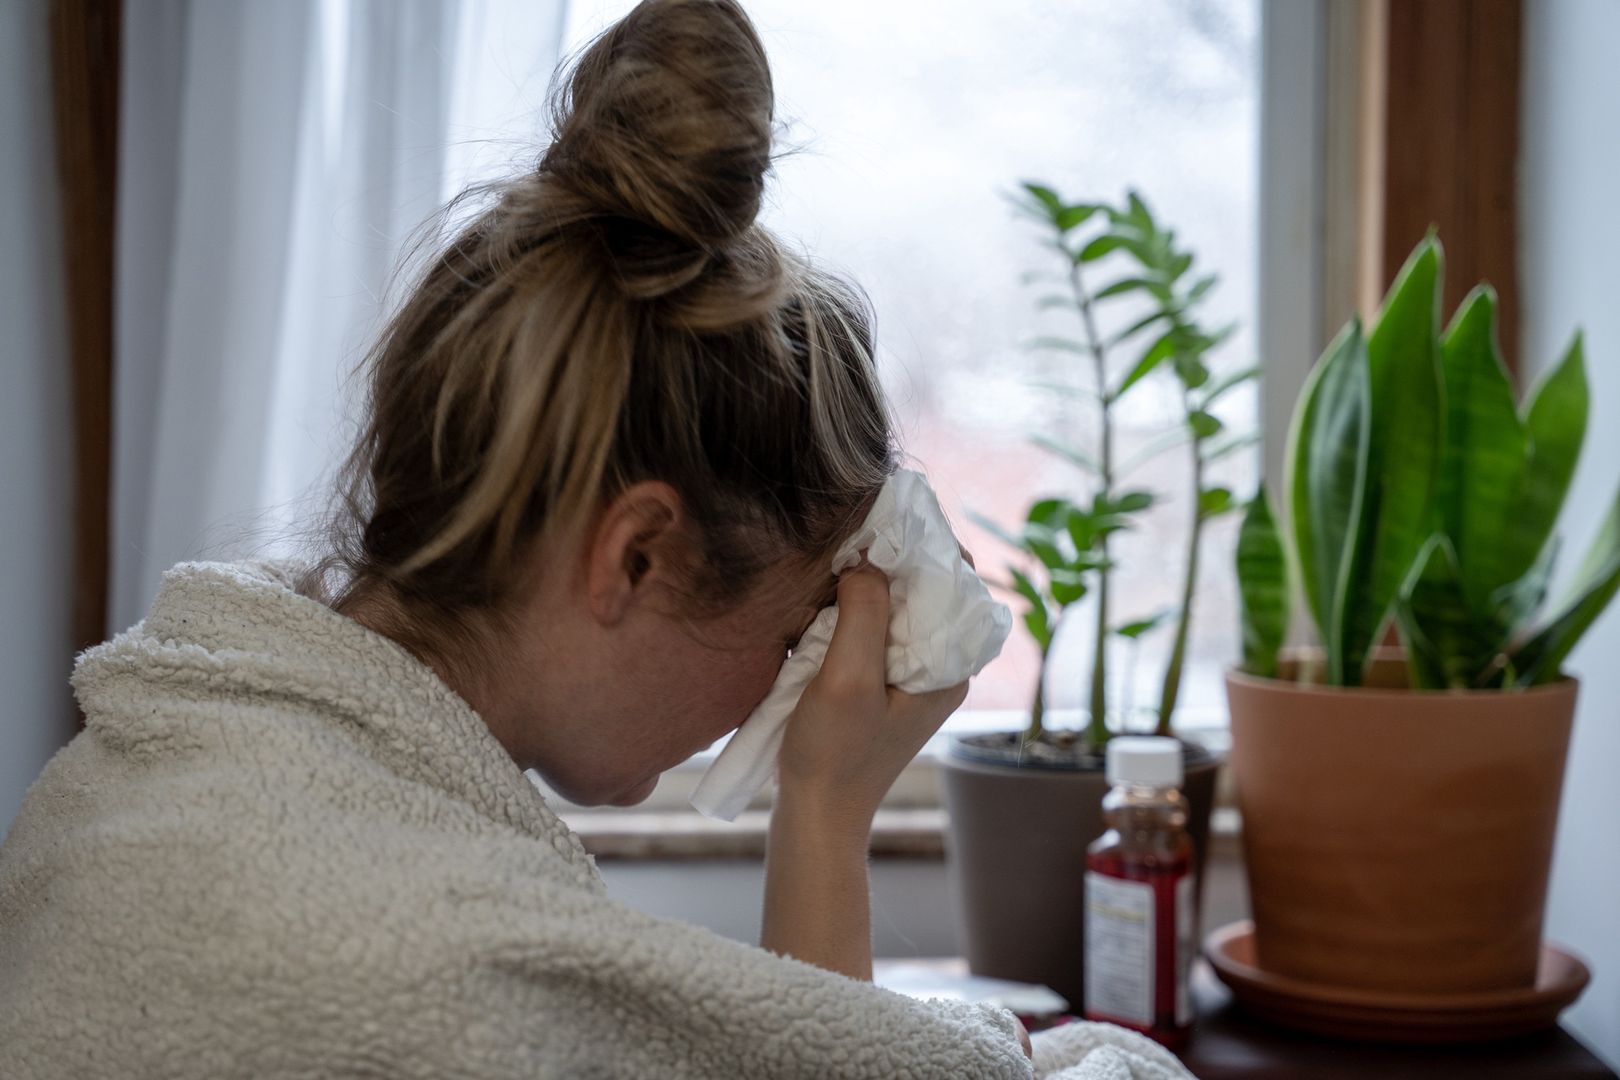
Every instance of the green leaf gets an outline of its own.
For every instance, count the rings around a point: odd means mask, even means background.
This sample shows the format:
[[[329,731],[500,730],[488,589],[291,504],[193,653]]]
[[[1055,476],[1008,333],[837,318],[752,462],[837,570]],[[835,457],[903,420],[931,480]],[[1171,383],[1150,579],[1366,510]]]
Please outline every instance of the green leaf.
[[[1111,395],[1111,399],[1116,400],[1167,358],[1175,351],[1174,330],[1167,332],[1149,346],[1118,387]]]
[[[1508,568],[1508,550],[1503,538],[1520,528],[1514,504],[1523,483],[1528,441],[1526,430],[1518,414],[1510,379],[1495,340],[1495,293],[1487,286],[1479,286],[1466,297],[1443,340],[1441,352],[1445,386],[1446,424],[1435,497],[1440,526],[1449,538],[1465,594],[1473,610],[1485,610],[1489,594],[1511,581],[1523,568]]]
[[[1082,558],[1092,549],[1099,535],[1094,515],[1074,506],[1066,519],[1065,526],[1076,549],[1080,553]]]
[[[1223,427],[1221,421],[1210,413],[1200,410],[1194,410],[1187,415],[1187,423],[1194,436],[1200,439],[1206,439],[1220,432]]]
[[[1555,681],[1561,677],[1561,666],[1566,657],[1620,589],[1620,492],[1610,508],[1565,597],[1546,626],[1513,654],[1520,686],[1539,685]]]
[[[1076,263],[1085,263],[1095,261],[1124,246],[1130,246],[1129,240],[1116,234],[1110,233],[1098,237],[1089,242],[1075,257]]]
[[[1099,208],[1095,205],[1078,204],[1063,207],[1054,214],[1053,223],[1061,232],[1067,232],[1082,224],[1095,214]]]
[[[1200,360],[1197,352],[1187,352],[1178,350],[1174,356],[1174,368],[1178,378],[1187,389],[1196,390],[1205,384],[1210,376],[1209,369]]]
[[[1499,642],[1486,620],[1479,619],[1467,600],[1457,557],[1448,536],[1437,532],[1427,540],[1401,589],[1394,614],[1406,650],[1411,686],[1416,689],[1458,689],[1471,687],[1476,677],[1493,663]]]
[[[1036,200],[1037,204],[1044,208],[1051,219],[1055,222],[1057,217],[1064,208],[1062,202],[1052,189],[1037,183],[1026,181],[1020,186]]]
[[[1213,462],[1229,455],[1239,450],[1260,444],[1261,438],[1258,433],[1249,433],[1241,435],[1231,436],[1203,452],[1201,459],[1206,464]]]
[[[1085,596],[1088,590],[1083,572],[1077,569],[1067,568],[1054,568],[1049,573],[1051,594],[1060,606],[1066,606],[1079,600]]]
[[[1127,227],[1140,233],[1144,233],[1140,223],[1133,219],[1128,209],[1120,210],[1110,207],[1105,207],[1105,212],[1111,224],[1117,227]]]
[[[1230,390],[1260,376],[1261,368],[1256,366],[1228,374],[1220,379],[1206,391],[1202,402],[1203,408],[1207,409],[1222,396]]]
[[[1165,609],[1146,618],[1128,623],[1115,628],[1113,633],[1118,636],[1133,640],[1137,639],[1161,625],[1175,613],[1174,609]]]
[[[1024,623],[1043,652],[1049,649],[1052,641],[1052,632],[1045,607],[1030,609],[1024,613],[1023,618]]]
[[[1365,494],[1361,512],[1352,519],[1358,531],[1356,561],[1348,577],[1342,636],[1344,675],[1351,685],[1358,684],[1364,660],[1382,633],[1399,592],[1432,529],[1434,488],[1439,462],[1442,410],[1438,329],[1441,259],[1439,243],[1430,236],[1418,245],[1393,284],[1366,345],[1371,404]]]
[[[1495,589],[1489,599],[1489,607],[1496,620],[1501,647],[1505,648],[1511,642],[1523,638],[1525,627],[1546,599],[1553,568],[1560,546],[1559,538],[1555,536],[1544,548],[1542,553],[1528,571],[1517,580]]]
[[[1072,295],[1064,294],[1048,294],[1039,298],[1036,302],[1037,310],[1066,309],[1073,309],[1077,308],[1077,302]]]
[[[1217,516],[1235,508],[1231,491],[1224,487],[1214,487],[1200,491],[1198,498],[1198,512],[1201,517],[1208,518]]]
[[[1094,499],[1090,512],[1086,514],[1087,522],[1094,535],[1102,536],[1131,527],[1132,523],[1128,516],[1120,512],[1112,500],[1100,492]]]
[[[1329,685],[1345,685],[1347,671],[1360,671],[1347,663],[1345,642],[1346,596],[1360,541],[1358,529],[1367,483],[1370,424],[1370,383],[1366,350],[1359,319],[1352,318],[1311,371],[1294,414],[1285,457],[1288,519],[1305,599],[1327,655],[1327,678]]]
[[[1025,525],[1022,534],[1022,546],[1039,560],[1048,570],[1066,565],[1067,560],[1059,545],[1056,531],[1048,525],[1031,522]]]
[[[1068,517],[1074,509],[1069,501],[1059,498],[1048,498],[1037,501],[1030,507],[1022,533],[1022,546],[1050,570],[1067,566],[1070,560],[1062,548],[1061,538]]]
[[[1026,523],[1050,527],[1054,527],[1061,523],[1072,504],[1066,499],[1054,497],[1039,500],[1031,505],[1026,515]]]
[[[1145,201],[1133,190],[1127,193],[1127,202],[1129,209],[1130,219],[1141,226],[1146,231],[1152,231],[1154,227],[1154,221]]]
[[[1190,307],[1202,299],[1219,281],[1218,275],[1210,274],[1195,282],[1188,292],[1183,306]]]
[[[1143,330],[1169,317],[1169,312],[1155,311],[1139,320],[1110,338],[1106,344],[1110,347],[1117,346]]]
[[[1056,455],[1077,466],[1093,473],[1100,473],[1100,467],[1094,459],[1080,450],[1044,435],[1037,435],[1030,439],[1032,444]]]
[[[1137,277],[1127,277],[1116,281],[1101,289],[1094,296],[1094,300],[1102,300],[1135,291],[1148,291],[1158,296],[1168,291],[1160,283]]]
[[[1040,591],[1025,574],[1015,567],[1007,567],[1013,578],[1016,591],[1030,603],[1031,607],[1024,615],[1024,622],[1043,651],[1050,647],[1052,632],[1047,605]]]
[[[1529,458],[1525,468],[1524,483],[1513,512],[1513,528],[1499,540],[1507,550],[1504,559],[1505,581],[1516,577],[1535,560],[1551,534],[1563,504],[1581,449],[1588,421],[1589,391],[1584,364],[1582,335],[1577,333],[1560,363],[1540,380],[1525,405],[1524,420],[1529,439]]]
[[[1248,673],[1268,678],[1276,676],[1278,655],[1287,629],[1288,603],[1286,568],[1283,546],[1263,485],[1248,506],[1239,530],[1236,552],[1236,566],[1240,595],[1240,607],[1243,643],[1243,667]]]
[[[1145,491],[1128,491],[1107,501],[1108,512],[1117,514],[1139,512],[1148,508],[1154,504],[1155,498],[1153,493]]]
[[[1040,590],[1028,576],[1016,567],[1009,565],[1008,569],[1013,579],[1015,590],[1033,605],[1044,608],[1045,599]]]

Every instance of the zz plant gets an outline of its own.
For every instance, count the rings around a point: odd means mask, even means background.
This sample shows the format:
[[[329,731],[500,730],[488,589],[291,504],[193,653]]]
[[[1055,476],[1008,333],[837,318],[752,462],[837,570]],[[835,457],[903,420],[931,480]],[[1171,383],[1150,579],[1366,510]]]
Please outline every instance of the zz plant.
[[[1023,618],[1042,655],[1026,741],[1042,738],[1047,663],[1057,630],[1072,605],[1089,597],[1095,626],[1089,685],[1089,722],[1082,741],[1094,752],[1109,739],[1109,641],[1129,640],[1134,663],[1136,641],[1161,625],[1171,625],[1174,638],[1159,692],[1158,731],[1169,735],[1177,701],[1193,611],[1199,552],[1206,522],[1239,507],[1230,490],[1207,481],[1209,464],[1256,441],[1252,433],[1231,434],[1211,410],[1222,395],[1258,374],[1253,368],[1215,377],[1209,357],[1233,329],[1210,329],[1200,321],[1199,308],[1218,278],[1191,272],[1195,261],[1134,191],[1119,205],[1067,202],[1048,186],[1026,182],[1017,203],[1049,232],[1046,242],[1061,262],[1063,291],[1042,297],[1040,305],[1072,314],[1077,335],[1042,337],[1032,345],[1075,357],[1083,372],[1085,388],[1064,384],[1049,389],[1088,397],[1095,405],[1098,424],[1093,446],[1037,436],[1033,442],[1079,468],[1086,475],[1090,498],[1045,497],[1031,505],[1022,528],[1013,533],[975,514],[978,523],[1030,556],[1033,574],[1011,566],[1012,588],[1029,603]],[[1176,608],[1116,621],[1111,582],[1122,534],[1133,528],[1138,515],[1158,503],[1158,494],[1129,486],[1128,475],[1148,460],[1174,447],[1186,447],[1192,513]],[[1116,450],[1116,409],[1122,399],[1147,378],[1172,374],[1181,408],[1178,422],[1139,452],[1121,461]],[[1134,303],[1135,320],[1106,337],[1099,330],[1098,307],[1119,302]],[[1112,279],[1097,286],[1091,275],[1107,266],[1122,268]]]
[[[1370,330],[1352,319],[1319,359],[1296,406],[1288,449],[1281,528],[1263,489],[1247,509],[1239,536],[1237,566],[1243,612],[1244,668],[1252,674],[1273,677],[1292,604],[1299,602],[1316,628],[1325,654],[1321,681],[1337,687],[1362,684],[1370,655],[1393,621],[1405,649],[1411,687],[1419,689],[1522,689],[1556,680],[1571,649],[1620,588],[1620,494],[1563,597],[1549,608],[1544,605],[1559,544],[1553,533],[1584,440],[1589,403],[1581,334],[1520,404],[1496,344],[1496,296],[1486,284],[1473,289],[1443,331],[1439,320],[1443,249],[1432,234],[1417,247],[1398,276]]]

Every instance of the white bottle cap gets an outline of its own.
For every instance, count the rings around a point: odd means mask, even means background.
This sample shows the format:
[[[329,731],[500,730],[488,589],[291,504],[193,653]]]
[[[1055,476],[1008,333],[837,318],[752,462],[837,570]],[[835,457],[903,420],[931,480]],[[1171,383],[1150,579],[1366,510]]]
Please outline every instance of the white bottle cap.
[[[1157,787],[1179,787],[1183,778],[1183,758],[1181,743],[1172,737],[1122,736],[1111,739],[1106,745],[1107,778],[1110,784],[1132,784]]]

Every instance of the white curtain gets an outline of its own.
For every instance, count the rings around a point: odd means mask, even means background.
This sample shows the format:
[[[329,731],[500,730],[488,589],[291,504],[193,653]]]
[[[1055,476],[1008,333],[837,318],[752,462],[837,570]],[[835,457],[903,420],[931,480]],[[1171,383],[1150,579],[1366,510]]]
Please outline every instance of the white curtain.
[[[352,433],[353,368],[398,292],[393,273],[418,226],[465,185],[525,167],[538,155],[548,80],[562,50],[566,0],[129,0],[126,23],[119,205],[112,628],[121,629],[144,615],[163,570],[179,560],[278,551],[326,501],[326,484]]]

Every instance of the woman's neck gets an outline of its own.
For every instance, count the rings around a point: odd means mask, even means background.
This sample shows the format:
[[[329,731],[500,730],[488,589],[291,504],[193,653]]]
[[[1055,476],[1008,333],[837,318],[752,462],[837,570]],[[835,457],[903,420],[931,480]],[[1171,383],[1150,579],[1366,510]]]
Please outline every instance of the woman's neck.
[[[449,620],[427,618],[412,612],[403,602],[377,588],[353,591],[333,605],[334,610],[400,646],[430,670],[474,711],[518,766],[528,770],[534,765],[521,737],[523,726],[515,722],[522,710],[503,698],[500,688],[511,683],[498,677],[506,661],[501,635],[491,632],[484,619],[465,615]]]

